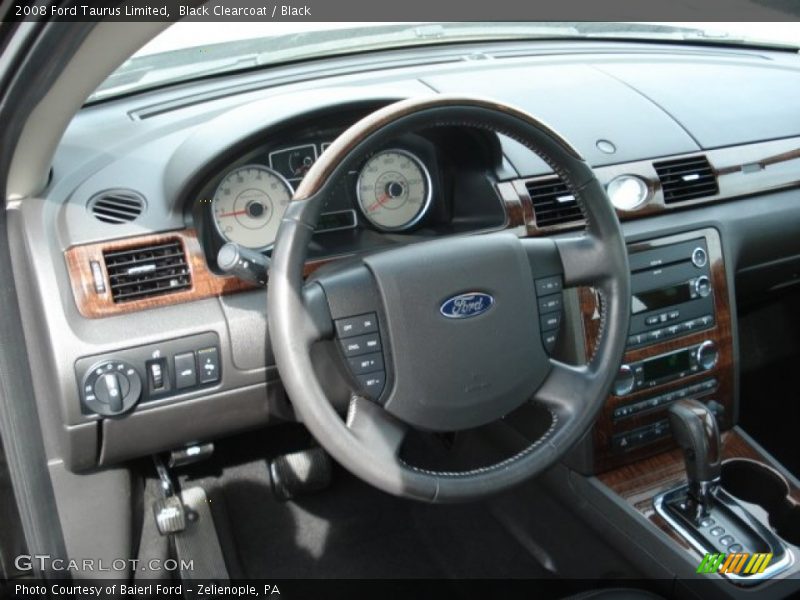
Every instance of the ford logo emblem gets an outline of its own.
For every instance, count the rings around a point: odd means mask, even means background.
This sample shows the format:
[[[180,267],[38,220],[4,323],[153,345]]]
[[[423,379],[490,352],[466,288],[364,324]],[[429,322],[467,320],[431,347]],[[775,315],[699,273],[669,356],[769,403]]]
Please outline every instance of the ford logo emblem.
[[[447,299],[440,307],[440,313],[445,317],[453,319],[464,319],[474,317],[484,313],[490,309],[494,303],[494,299],[491,295],[480,292],[468,292]]]

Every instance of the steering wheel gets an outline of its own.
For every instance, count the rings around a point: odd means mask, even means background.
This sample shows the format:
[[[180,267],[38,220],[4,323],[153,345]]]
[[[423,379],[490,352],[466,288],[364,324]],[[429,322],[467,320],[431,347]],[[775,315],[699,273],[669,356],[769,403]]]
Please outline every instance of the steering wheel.
[[[574,148],[553,130],[521,110],[494,101],[444,95],[399,101],[368,115],[337,138],[306,174],[282,220],[272,258],[267,303],[269,332],[277,366],[284,385],[301,420],[332,457],[358,477],[391,494],[432,502],[465,501],[505,490],[541,472],[567,452],[594,422],[617,372],[624,351],[630,316],[630,278],[625,242],[614,209],[592,171]],[[521,238],[509,232],[447,237],[398,247],[345,262],[306,281],[303,276],[307,249],[324,202],[341,178],[391,139],[412,130],[455,125],[494,131],[520,141],[547,162],[575,196],[588,224],[583,234],[556,238]],[[456,431],[491,423],[527,402],[539,402],[550,412],[550,426],[540,438],[518,453],[494,465],[458,472],[438,472],[405,464],[398,451],[410,427],[428,431]],[[562,286],[594,286],[602,298],[600,337],[587,365],[569,365],[549,357],[542,341],[537,292]],[[311,347],[321,341],[347,338],[348,332],[378,332],[382,356],[374,353],[367,361],[383,362],[383,374],[372,379],[345,374],[353,390],[345,420],[336,412],[315,370]],[[376,379],[382,391],[369,393]]]

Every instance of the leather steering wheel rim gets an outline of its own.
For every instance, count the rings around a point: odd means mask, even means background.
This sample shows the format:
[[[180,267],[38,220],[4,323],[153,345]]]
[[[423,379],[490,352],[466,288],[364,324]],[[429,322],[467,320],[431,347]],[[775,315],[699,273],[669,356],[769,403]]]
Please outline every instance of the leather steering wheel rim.
[[[603,404],[624,353],[630,315],[630,275],[624,238],[615,212],[603,189],[577,151],[552,129],[521,110],[493,101],[474,98],[437,95],[398,102],[372,113],[348,129],[326,150],[305,176],[283,218],[277,237],[270,268],[267,306],[270,337],[279,374],[301,420],[332,457],[361,479],[391,494],[432,502],[464,501],[503,491],[536,475],[562,457],[591,426]],[[571,366],[549,358],[547,375],[531,396],[550,410],[552,423],[544,435],[517,454],[495,465],[462,472],[436,472],[408,465],[397,457],[406,426],[397,416],[376,403],[354,394],[346,421],[337,414],[315,372],[310,348],[321,339],[332,338],[333,330],[327,286],[304,280],[303,272],[308,246],[326,196],[347,171],[398,133],[430,127],[457,125],[484,129],[509,136],[530,148],[550,165],[574,195],[587,221],[583,235],[546,240],[510,238],[510,234],[487,234],[488,248],[514,246],[515,256],[555,253],[561,264],[564,286],[593,285],[601,295],[601,328],[595,351],[585,366]],[[484,236],[476,236],[453,243],[470,244]]]

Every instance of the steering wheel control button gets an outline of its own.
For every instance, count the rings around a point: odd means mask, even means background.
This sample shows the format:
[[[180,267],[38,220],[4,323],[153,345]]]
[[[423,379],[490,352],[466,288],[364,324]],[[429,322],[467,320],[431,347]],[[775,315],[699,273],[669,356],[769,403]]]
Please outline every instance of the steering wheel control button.
[[[113,416],[121,414],[129,410],[139,401],[142,390],[142,383],[140,375],[129,363],[118,360],[108,360],[94,365],[87,373],[84,379],[82,399],[84,407],[89,411],[104,416]]]
[[[367,313],[361,315],[339,319],[335,321],[337,336],[342,339],[361,335],[369,333],[376,333],[378,330],[377,317],[375,313]]]
[[[705,249],[701,247],[698,247],[693,250],[691,257],[691,260],[695,267],[700,268],[705,267],[708,261],[708,257],[707,253]]]
[[[197,383],[197,374],[195,356],[193,352],[189,352],[183,354],[175,355],[174,360],[175,380],[177,389],[183,389],[195,386]]]
[[[545,314],[540,316],[540,322],[541,330],[545,332],[558,329],[560,324],[561,318],[561,312],[557,313],[551,313]]]
[[[563,285],[561,276],[552,276],[539,279],[535,281],[536,292],[537,296],[543,296],[563,291]]]
[[[384,369],[382,353],[377,352],[371,354],[350,358],[348,360],[349,365],[353,373],[357,375],[380,371]]]
[[[381,351],[381,347],[380,338],[378,333],[374,333],[353,337],[340,340],[343,352],[348,357],[369,353]]]
[[[546,352],[550,353],[554,350],[557,339],[557,330],[542,333],[542,339]]]
[[[219,352],[217,347],[204,348],[197,352],[197,361],[199,368],[199,380],[201,384],[205,384],[218,382],[221,377],[221,373],[219,357]]]
[[[541,297],[540,297],[538,301],[540,313],[546,313],[558,311],[562,309],[562,294],[553,294]]]
[[[364,392],[373,400],[378,398],[382,392],[385,385],[385,371],[378,371],[371,373],[358,375],[357,378]]]

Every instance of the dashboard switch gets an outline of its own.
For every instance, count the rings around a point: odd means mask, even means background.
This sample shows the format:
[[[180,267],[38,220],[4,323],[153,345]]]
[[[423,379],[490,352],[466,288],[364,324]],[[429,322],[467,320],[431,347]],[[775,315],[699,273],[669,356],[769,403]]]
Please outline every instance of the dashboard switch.
[[[165,358],[160,358],[152,360],[146,362],[146,368],[150,393],[157,393],[165,391],[168,389],[167,380],[167,362]]]
[[[220,370],[219,353],[217,346],[199,350],[197,354],[199,366],[199,379],[201,384],[213,383],[219,381],[221,376]]]
[[[189,352],[174,356],[175,377],[176,389],[182,389],[195,386],[197,383],[197,374],[194,353]]]

